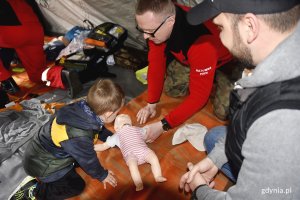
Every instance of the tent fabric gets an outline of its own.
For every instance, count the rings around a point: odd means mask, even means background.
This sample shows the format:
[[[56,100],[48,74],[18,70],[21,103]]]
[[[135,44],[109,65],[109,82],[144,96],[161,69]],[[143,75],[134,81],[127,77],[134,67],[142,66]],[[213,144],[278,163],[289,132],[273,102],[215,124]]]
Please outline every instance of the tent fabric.
[[[38,132],[39,128],[44,124],[50,119],[51,114],[46,111],[42,106],[39,100],[32,98],[34,99],[22,101],[20,104],[22,107],[22,111],[11,110],[7,110],[0,113],[0,199],[8,199],[9,196],[22,180],[27,176],[22,166],[22,159],[27,145],[30,140],[36,132]]]
[[[146,47],[145,41],[143,37],[135,28],[136,25],[134,13],[135,5],[136,0],[67,0],[69,1],[62,0],[36,0],[39,4],[39,6],[48,23],[50,24],[50,32],[63,34],[75,26],[84,26],[83,20],[87,19],[93,23],[94,25],[98,25],[104,22],[113,22],[121,25],[125,27],[128,31],[129,35],[126,44],[139,49],[145,49]],[[176,2],[189,6],[193,6],[201,0],[180,0]]]

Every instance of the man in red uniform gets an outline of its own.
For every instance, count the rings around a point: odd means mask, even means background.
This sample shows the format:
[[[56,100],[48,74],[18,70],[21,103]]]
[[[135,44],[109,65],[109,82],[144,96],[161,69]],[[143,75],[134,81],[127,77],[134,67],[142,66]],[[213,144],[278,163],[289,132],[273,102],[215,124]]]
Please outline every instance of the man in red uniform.
[[[14,49],[27,72],[30,80],[36,82],[47,81],[46,85],[57,88],[65,89],[69,90],[68,95],[73,98],[81,89],[81,85],[75,72],[70,72],[64,69],[60,66],[54,66],[50,68],[47,68],[46,63],[46,58],[43,51],[44,37],[43,28],[37,16],[38,7],[34,0],[7,0],[5,1],[0,1],[0,45],[1,51],[5,51],[7,49]],[[7,92],[14,93],[18,90],[18,87],[11,77],[11,74],[8,70],[9,66],[9,62],[7,62],[8,57],[1,53],[0,62],[0,75],[1,89]]]
[[[137,29],[143,33],[145,39],[148,40],[149,50],[148,58],[149,62],[148,75],[148,104],[137,113],[137,119],[141,124],[146,122],[149,117],[154,117],[156,113],[156,106],[159,101],[163,89],[167,65],[174,59],[178,60],[181,64],[190,69],[188,80],[188,95],[183,102],[160,121],[147,125],[148,130],[147,135],[147,142],[153,142],[162,132],[179,125],[185,121],[205,105],[209,97],[212,88],[215,71],[217,67],[221,66],[231,60],[232,56],[222,44],[218,36],[219,32],[217,28],[211,21],[207,21],[197,26],[189,25],[186,19],[186,13],[190,8],[173,4],[171,0],[138,0],[136,8],[136,13]]]

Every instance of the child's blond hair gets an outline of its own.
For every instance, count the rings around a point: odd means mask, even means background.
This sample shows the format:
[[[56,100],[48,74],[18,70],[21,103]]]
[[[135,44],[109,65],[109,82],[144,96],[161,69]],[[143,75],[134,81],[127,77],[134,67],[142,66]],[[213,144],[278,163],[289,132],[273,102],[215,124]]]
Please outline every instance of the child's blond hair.
[[[95,81],[95,82],[89,90],[88,93],[87,98],[87,102],[90,107],[97,115],[101,115],[105,113],[106,112],[114,112],[118,110],[124,103],[124,93],[121,87],[116,83],[108,79],[100,79]]]

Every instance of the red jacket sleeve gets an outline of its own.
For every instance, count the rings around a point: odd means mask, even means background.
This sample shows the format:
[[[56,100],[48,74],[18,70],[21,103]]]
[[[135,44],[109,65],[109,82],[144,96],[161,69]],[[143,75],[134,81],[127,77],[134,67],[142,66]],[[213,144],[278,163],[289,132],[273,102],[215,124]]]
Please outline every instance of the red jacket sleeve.
[[[190,93],[182,103],[177,107],[173,110],[165,117],[171,127],[174,127],[180,125],[205,105],[209,97],[212,87],[215,71],[218,60],[218,54],[216,46],[215,37],[211,35],[206,35],[201,37],[192,45],[187,54],[190,67],[190,78],[189,89]]]
[[[155,103],[159,101],[163,88],[166,70],[166,57],[164,52],[166,47],[166,43],[158,44],[158,45],[149,40],[148,45],[149,43],[149,48],[148,59],[149,63],[148,70],[147,78],[148,84],[148,97],[147,102],[150,103]]]

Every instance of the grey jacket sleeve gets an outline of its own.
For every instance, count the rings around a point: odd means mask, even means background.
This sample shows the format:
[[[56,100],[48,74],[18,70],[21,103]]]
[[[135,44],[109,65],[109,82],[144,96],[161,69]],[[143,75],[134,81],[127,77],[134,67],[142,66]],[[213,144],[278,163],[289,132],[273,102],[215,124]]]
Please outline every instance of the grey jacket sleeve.
[[[212,161],[219,169],[227,162],[228,162],[225,152],[225,137],[222,137],[215,145],[214,149],[208,154],[208,156]]]
[[[263,116],[254,122],[248,131],[247,137],[242,148],[242,153],[244,159],[237,181],[236,185],[229,188],[227,192],[214,190],[207,187],[200,187],[196,192],[197,198],[203,200],[222,200],[241,199],[245,200],[262,199],[270,200],[279,199],[300,199],[300,183],[299,179],[300,175],[300,147],[299,143],[300,139],[300,110],[295,110],[281,109],[269,113]]]

